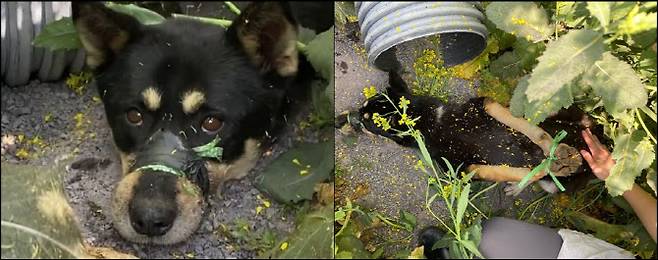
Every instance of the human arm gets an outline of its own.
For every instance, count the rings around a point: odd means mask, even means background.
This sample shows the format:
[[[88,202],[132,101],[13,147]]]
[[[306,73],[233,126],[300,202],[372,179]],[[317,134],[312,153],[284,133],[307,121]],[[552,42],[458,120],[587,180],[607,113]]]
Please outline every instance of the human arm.
[[[654,241],[656,241],[657,225],[657,212],[656,199],[650,194],[645,191],[637,184],[633,184],[631,189],[623,193],[623,196],[631,206],[643,225]],[[587,161],[597,178],[604,180],[608,177],[612,168],[615,164],[610,153],[604,145],[588,130],[582,131],[582,135],[589,148],[589,152],[585,150],[580,151],[583,158]]]

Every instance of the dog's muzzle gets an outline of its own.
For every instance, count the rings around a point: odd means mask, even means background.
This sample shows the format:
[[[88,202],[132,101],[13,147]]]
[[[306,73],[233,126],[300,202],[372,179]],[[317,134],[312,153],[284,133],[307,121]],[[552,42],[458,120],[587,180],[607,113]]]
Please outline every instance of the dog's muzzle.
[[[179,177],[184,177],[199,187],[206,197],[209,192],[209,178],[205,163],[204,157],[216,157],[218,160],[221,155],[221,148],[215,147],[218,141],[218,138],[206,145],[190,149],[184,146],[181,139],[176,135],[167,131],[160,130],[148,139],[145,145],[137,154],[135,163],[129,171],[148,170],[172,174]]]

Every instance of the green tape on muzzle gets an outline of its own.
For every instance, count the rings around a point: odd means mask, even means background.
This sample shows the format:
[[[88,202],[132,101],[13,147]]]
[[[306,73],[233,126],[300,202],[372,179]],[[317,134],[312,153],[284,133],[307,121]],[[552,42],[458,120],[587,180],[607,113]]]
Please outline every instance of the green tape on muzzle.
[[[220,140],[218,136],[208,143],[204,145],[188,149],[183,145],[181,139],[177,136],[169,132],[159,131],[150,138],[142,149],[137,154],[136,162],[133,171],[141,171],[148,170],[171,174],[177,177],[182,177],[186,178],[196,185],[200,187],[205,196],[209,194],[209,178],[204,158],[209,158],[221,160],[223,149],[217,146]]]

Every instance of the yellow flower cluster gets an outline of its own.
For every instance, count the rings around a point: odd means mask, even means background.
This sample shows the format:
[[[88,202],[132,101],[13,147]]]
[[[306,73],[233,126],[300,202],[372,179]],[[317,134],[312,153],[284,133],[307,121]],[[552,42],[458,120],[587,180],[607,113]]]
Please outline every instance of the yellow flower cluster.
[[[404,110],[405,112],[407,108],[410,103],[409,99],[408,101],[403,95],[400,99],[399,103],[399,107]]]
[[[373,113],[373,120],[377,127],[379,127],[386,131],[391,128],[389,120],[387,118],[380,116],[381,115],[377,113]]]
[[[403,124],[408,126],[411,127],[415,126],[415,121],[410,119],[407,115],[406,113],[401,115],[401,118],[398,122],[398,124],[403,125]]]
[[[363,89],[363,95],[367,98],[365,99],[369,99],[374,96],[377,95],[377,91],[374,86],[370,86]]]

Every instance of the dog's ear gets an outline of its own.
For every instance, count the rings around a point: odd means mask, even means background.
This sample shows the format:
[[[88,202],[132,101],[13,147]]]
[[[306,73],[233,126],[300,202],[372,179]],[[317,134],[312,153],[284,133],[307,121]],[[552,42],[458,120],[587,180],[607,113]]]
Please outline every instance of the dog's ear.
[[[78,33],[79,38],[86,52],[87,56],[86,61],[89,66],[95,69],[109,62],[112,58],[123,50],[127,43],[139,35],[141,25],[138,20],[126,14],[116,12],[108,8],[99,2],[82,2],[72,1],[72,19]]]
[[[261,72],[265,73],[274,70],[281,76],[290,76],[295,75],[298,69],[298,52],[296,48],[296,43],[298,30],[297,25],[292,15],[288,4],[276,2],[254,2],[247,7],[233,22],[227,32],[229,40],[241,47],[255,65],[261,68]]]

